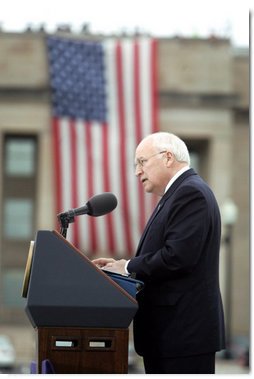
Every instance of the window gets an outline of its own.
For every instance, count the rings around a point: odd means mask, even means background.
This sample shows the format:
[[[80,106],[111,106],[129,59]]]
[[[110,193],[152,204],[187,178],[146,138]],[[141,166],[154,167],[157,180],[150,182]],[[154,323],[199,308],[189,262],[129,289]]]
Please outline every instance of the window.
[[[7,269],[9,270],[5,270],[2,276],[3,278],[3,302],[4,306],[8,306],[10,308],[24,308],[25,303],[25,299],[21,297],[24,275],[24,271],[20,269]]]
[[[13,137],[15,138],[7,138],[5,146],[6,153],[5,166],[5,174],[8,176],[32,176],[34,173],[35,163],[34,159],[35,151],[35,145],[33,139],[22,138],[22,139]]]
[[[33,203],[31,199],[20,199],[10,198],[5,200],[4,207],[4,234],[5,238],[12,239],[10,238],[17,239],[25,239],[26,241],[31,237],[33,228],[32,227],[32,219]]]
[[[29,136],[18,136],[6,135],[4,143],[4,176],[3,181],[4,185],[3,192],[3,236],[5,239],[22,240],[26,240],[30,238],[33,232],[36,184],[36,161],[37,142],[35,137]]]
[[[183,137],[182,137],[186,144],[188,148],[190,154],[191,166],[204,180],[208,180],[208,168],[209,146],[209,140],[207,139],[191,139]]]
[[[199,163],[200,157],[198,153],[193,151],[190,151],[190,165],[198,174],[199,170]]]
[[[2,176],[2,207],[1,212],[2,218],[1,227],[0,266],[0,306],[3,310],[1,314],[4,320],[8,322],[12,314],[9,310],[11,309],[15,312],[23,312],[24,300],[21,296],[22,286],[30,241],[34,239],[34,234],[36,230],[35,219],[36,202],[37,160],[38,143],[36,135],[14,135],[8,134],[3,137]]]

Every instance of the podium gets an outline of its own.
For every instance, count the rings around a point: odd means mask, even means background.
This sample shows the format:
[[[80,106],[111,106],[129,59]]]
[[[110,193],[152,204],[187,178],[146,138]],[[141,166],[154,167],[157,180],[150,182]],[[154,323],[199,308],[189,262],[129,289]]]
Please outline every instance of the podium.
[[[25,271],[22,294],[27,299],[25,311],[37,334],[37,343],[36,362],[37,372],[41,374],[41,366],[43,361],[50,360],[56,374],[94,373],[107,374],[128,372],[128,328],[138,308],[137,301],[124,286],[120,286],[115,279],[95,266],[85,255],[65,239],[62,235],[55,231],[38,231],[34,242],[31,242]],[[122,280],[128,281],[126,288],[141,284],[134,280],[122,276]]]

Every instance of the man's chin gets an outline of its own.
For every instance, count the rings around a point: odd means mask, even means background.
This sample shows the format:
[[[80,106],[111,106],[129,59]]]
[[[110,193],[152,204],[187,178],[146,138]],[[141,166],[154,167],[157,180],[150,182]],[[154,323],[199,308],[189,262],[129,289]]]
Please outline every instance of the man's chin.
[[[148,184],[150,183],[144,182],[143,187],[145,191],[145,192],[150,193],[152,192],[152,189],[150,185]]]

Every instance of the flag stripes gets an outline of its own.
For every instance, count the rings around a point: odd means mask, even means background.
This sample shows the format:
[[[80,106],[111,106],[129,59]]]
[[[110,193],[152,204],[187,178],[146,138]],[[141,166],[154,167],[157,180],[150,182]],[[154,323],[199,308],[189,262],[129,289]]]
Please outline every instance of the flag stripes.
[[[103,121],[91,120],[78,117],[71,117],[67,114],[54,114],[52,122],[55,162],[56,203],[57,213],[82,206],[90,197],[103,192],[111,192],[115,194],[118,200],[118,207],[111,213],[101,217],[94,217],[84,216],[76,217],[75,222],[69,225],[67,237],[72,243],[87,253],[121,257],[129,257],[134,255],[140,236],[155,204],[155,198],[149,194],[145,194],[143,189],[134,174],[134,162],[135,148],[142,138],[149,134],[158,130],[157,117],[157,89],[156,70],[157,44],[155,40],[149,38],[129,39],[107,39],[102,42],[107,118]]]

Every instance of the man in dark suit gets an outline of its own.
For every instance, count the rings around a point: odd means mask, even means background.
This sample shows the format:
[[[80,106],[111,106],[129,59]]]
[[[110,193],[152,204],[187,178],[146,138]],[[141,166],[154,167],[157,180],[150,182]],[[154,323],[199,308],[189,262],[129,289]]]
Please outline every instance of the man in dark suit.
[[[136,175],[143,184],[145,191],[159,195],[161,198],[146,226],[137,249],[136,256],[129,261],[100,258],[93,261],[97,265],[111,271],[134,274],[145,283],[144,289],[137,294],[139,308],[134,320],[134,339],[136,352],[144,358],[145,373],[203,374],[215,372],[215,352],[225,348],[224,316],[219,285],[219,256],[221,233],[221,225],[219,209],[213,193],[207,184],[189,167],[190,161],[188,149],[183,141],[173,134],[161,132],[147,136],[137,147],[135,157]]]

